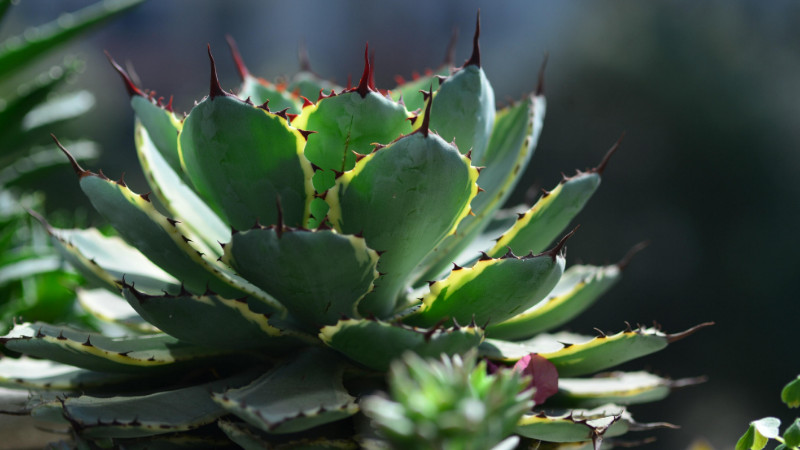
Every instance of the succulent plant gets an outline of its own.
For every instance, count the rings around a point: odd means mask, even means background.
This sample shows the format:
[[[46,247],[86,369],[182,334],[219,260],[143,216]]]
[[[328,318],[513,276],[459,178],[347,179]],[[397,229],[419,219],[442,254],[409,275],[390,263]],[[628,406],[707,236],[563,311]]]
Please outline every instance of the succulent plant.
[[[624,405],[660,399],[684,381],[672,381],[642,372],[609,374],[601,378],[580,378],[662,349],[705,324],[675,335],[644,327],[591,337],[551,332],[582,312],[617,281],[627,261],[607,266],[578,265],[565,270],[564,229],[595,191],[616,144],[598,166],[566,178],[519,214],[501,209],[532,156],[546,110],[541,75],[536,93],[496,112],[493,91],[481,66],[477,25],[471,57],[459,69],[447,66],[388,92],[376,89],[368,51],[359,85],[341,89],[306,70],[285,84],[273,84],[250,75],[231,40],[232,51],[243,83],[236,96],[221,87],[210,48],[210,92],[182,120],[172,112],[172,102],[139,88],[109,56],[126,86],[136,117],[136,149],[153,193],[136,194],[123,182],[83,169],[63,146],[87,198],[119,233],[109,237],[93,229],[58,229],[43,223],[65,256],[82,274],[105,289],[81,292],[87,309],[128,332],[118,338],[45,323],[22,323],[0,340],[7,349],[30,356],[0,360],[0,378],[6,385],[66,392],[57,398],[46,396],[28,406],[34,416],[69,421],[79,439],[120,446],[191,443],[193,439],[224,436],[246,448],[303,446],[319,448],[355,447],[353,423],[359,421],[359,397],[382,388],[384,373],[407,351],[424,358],[473,352],[499,366],[526,365],[532,353],[558,371],[559,392],[501,430],[554,445],[578,442],[599,447],[603,438],[646,426],[634,422]],[[316,102],[300,94],[317,91]],[[410,394],[396,382],[396,392]]]
[[[72,291],[81,278],[66,265],[50,244],[48,236],[27,213],[26,209],[41,209],[44,202],[43,194],[30,192],[23,186],[55,166],[65,164],[63,157],[55,145],[43,146],[47,141],[46,129],[51,130],[60,123],[78,117],[92,107],[95,98],[86,90],[57,94],[66,81],[82,68],[82,62],[74,57],[66,57],[63,64],[50,67],[37,75],[31,77],[29,66],[51,51],[99,24],[136,6],[141,0],[100,2],[71,13],[61,19],[29,29],[22,35],[7,37],[0,45],[0,135],[3,141],[0,156],[0,262],[0,333],[8,332],[14,318],[54,321],[78,317],[72,313],[75,295]],[[92,141],[76,140],[69,144],[76,158],[83,160],[98,156],[97,146]],[[0,4],[1,21],[14,1],[2,0]]]

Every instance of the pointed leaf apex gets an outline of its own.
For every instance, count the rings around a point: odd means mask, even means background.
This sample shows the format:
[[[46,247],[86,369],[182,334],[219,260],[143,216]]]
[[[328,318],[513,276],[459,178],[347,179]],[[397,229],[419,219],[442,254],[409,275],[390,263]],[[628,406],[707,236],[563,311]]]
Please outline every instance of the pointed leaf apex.
[[[427,97],[427,102],[422,124],[417,131],[421,132],[427,139],[430,129],[430,119],[432,103],[433,99],[433,95],[432,82]]]
[[[146,96],[133,82],[130,77],[127,73],[111,56],[109,52],[105,51],[104,52],[112,66],[118,73],[122,78],[128,93],[131,98],[137,95],[141,96],[146,98]]]
[[[454,26],[452,30],[451,37],[446,50],[445,54],[445,58],[443,64],[448,67],[453,66],[455,58],[455,54],[456,46],[458,39],[459,31],[458,27]]]
[[[542,253],[549,255],[554,261],[564,247],[568,239],[571,238],[580,227],[578,224],[572,231],[567,234],[558,242],[556,246],[549,250]]]
[[[549,56],[549,53],[545,52],[543,60],[539,72],[537,85],[535,93],[536,96],[542,96],[544,93],[544,79],[545,71]]]
[[[74,171],[78,176],[80,178],[87,176],[91,174],[91,172],[87,171],[82,168],[74,157],[58,140],[55,135],[51,133],[50,135],[53,140],[58,147],[67,157]]]
[[[238,72],[243,82],[250,73],[244,63],[235,41],[231,35],[226,35],[226,40],[228,44],[233,58]]]
[[[298,56],[299,66],[301,72],[313,72],[311,67],[310,60],[305,42],[301,40],[298,46]]]
[[[470,65],[474,65],[480,68],[481,66],[481,61],[479,41],[480,31],[480,10],[478,10],[476,22],[476,27],[473,39],[473,51],[471,56],[464,64],[462,68],[466,67]]]
[[[699,324],[684,331],[679,333],[669,334],[666,336],[668,343],[673,343],[684,338],[689,336],[699,330],[710,326],[715,325],[715,322],[711,321]]]
[[[224,91],[221,87],[218,77],[216,68],[215,61],[211,52],[210,48],[210,44],[207,45],[208,54],[210,61],[210,89],[209,96],[212,101],[215,97],[222,96],[232,96],[232,95]]]
[[[624,270],[629,264],[632,258],[638,253],[649,245],[651,241],[644,241],[637,244],[629,250],[623,258],[619,262],[615,264],[620,270]]]
[[[626,133],[624,131],[618,139],[615,144],[611,147],[602,160],[599,165],[594,168],[589,171],[601,175],[605,169],[610,159],[619,147]]]
[[[365,66],[358,86],[353,90],[359,93],[363,99],[366,97],[367,93],[373,89],[369,80],[373,77],[371,64],[370,63],[368,42],[365,47],[364,58]]]

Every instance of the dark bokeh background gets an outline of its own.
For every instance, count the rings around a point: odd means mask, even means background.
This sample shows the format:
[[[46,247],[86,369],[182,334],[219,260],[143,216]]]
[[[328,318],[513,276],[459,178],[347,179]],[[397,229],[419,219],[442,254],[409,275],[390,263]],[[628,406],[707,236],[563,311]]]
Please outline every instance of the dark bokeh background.
[[[577,220],[583,227],[570,243],[569,261],[600,263],[617,260],[635,243],[650,239],[652,245],[634,260],[621,283],[570,328],[575,332],[592,333],[592,327],[619,332],[624,320],[649,324],[655,319],[671,332],[713,319],[717,325],[629,367],[651,369],[676,378],[706,374],[711,380],[704,385],[679,391],[657,405],[633,408],[641,421],[667,420],[681,425],[683,430],[655,433],[659,440],[648,448],[683,449],[696,439],[705,438],[718,449],[731,448],[751,419],[778,414],[787,422],[792,416],[779,401],[779,389],[800,371],[796,356],[798,306],[796,288],[800,243],[796,237],[800,167],[798,114],[800,107],[800,4],[790,1],[651,1],[647,2],[469,1],[317,1],[267,2],[151,1],[66,50],[80,54],[88,63],[74,85],[90,89],[97,97],[97,106],[70,134],[98,140],[105,154],[94,167],[113,177],[124,171],[133,190],[147,191],[135,158],[132,135],[132,115],[122,86],[102,54],[103,49],[132,64],[144,87],[175,97],[176,111],[186,111],[205,94],[208,81],[207,42],[216,53],[223,87],[234,88],[239,82],[223,39],[228,33],[235,37],[252,73],[271,79],[295,72],[298,43],[305,41],[315,70],[342,83],[361,73],[364,42],[377,52],[377,85],[385,89],[394,86],[393,76],[440,65],[453,26],[461,30],[456,61],[468,58],[476,10],[481,7],[483,64],[500,100],[517,98],[533,89],[544,52],[551,54],[546,77],[548,112],[538,150],[514,201],[522,201],[530,185],[551,189],[565,172],[595,165],[623,130],[628,132],[622,147],[607,169],[601,189]],[[22,24],[41,23],[89,2],[39,0],[22,2],[6,20],[5,34],[23,30]],[[48,207],[89,209],[68,167],[52,175]]]

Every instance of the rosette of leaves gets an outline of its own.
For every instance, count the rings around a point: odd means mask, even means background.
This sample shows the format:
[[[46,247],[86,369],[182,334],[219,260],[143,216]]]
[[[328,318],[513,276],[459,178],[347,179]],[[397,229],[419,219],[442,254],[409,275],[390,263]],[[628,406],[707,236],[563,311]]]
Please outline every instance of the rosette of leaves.
[[[87,170],[70,157],[82,191],[119,234],[110,238],[94,230],[47,229],[63,253],[82,274],[105,289],[85,292],[87,309],[131,331],[118,338],[42,323],[19,324],[2,341],[7,348],[34,357],[0,363],[0,379],[12,386],[67,391],[55,400],[31,404],[32,415],[69,421],[79,439],[121,446],[172,444],[223,435],[245,448],[296,446],[323,448],[354,447],[352,422],[358,418],[360,396],[383,387],[381,380],[393,361],[408,351],[427,358],[477,351],[479,357],[509,367],[533,353],[556,368],[560,381],[558,393],[545,401],[549,411],[524,414],[508,432],[554,444],[580,442],[599,446],[603,435],[617,435],[638,427],[622,405],[661,399],[679,383],[641,372],[584,377],[661,349],[690,332],[671,334],[644,327],[593,337],[551,332],[584,310],[617,281],[625,264],[565,267],[563,231],[596,189],[609,155],[598,166],[565,179],[516,217],[500,209],[529,162],[541,129],[545,106],[541,79],[534,94],[496,112],[493,91],[481,66],[477,27],[471,56],[460,68],[445,67],[387,92],[376,88],[369,58],[357,87],[334,87],[307,70],[285,84],[273,84],[251,75],[232,45],[243,84],[235,95],[221,88],[211,51],[210,93],[182,119],[173,113],[170,101],[137,87],[117,64],[136,114],[136,148],[152,192],[135,193],[124,182]]]
[[[81,69],[83,63],[73,57],[67,57],[63,63],[31,77],[29,66],[38,61],[52,50],[141,2],[125,0],[101,2],[62,16],[53,22],[27,29],[23,35],[6,37],[0,45],[0,181],[0,329],[4,333],[10,329],[13,319],[57,321],[71,316],[75,297],[72,290],[81,279],[63,260],[51,246],[46,232],[27,214],[26,209],[41,209],[44,201],[42,194],[29,192],[23,187],[42,177],[52,166],[64,164],[63,156],[55,145],[41,145],[49,142],[47,131],[86,112],[95,102],[89,91],[81,90],[59,95],[59,90],[69,78]],[[85,140],[76,140],[69,143],[75,157],[81,160],[96,157],[98,153],[95,143]],[[0,21],[4,18],[13,2],[9,0],[0,0]]]

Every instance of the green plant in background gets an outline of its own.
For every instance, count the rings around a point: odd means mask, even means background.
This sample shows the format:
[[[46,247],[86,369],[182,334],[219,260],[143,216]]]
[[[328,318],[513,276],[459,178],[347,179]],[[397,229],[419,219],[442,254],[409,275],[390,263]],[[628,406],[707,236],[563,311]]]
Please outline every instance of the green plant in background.
[[[778,418],[772,417],[764,417],[751,423],[748,429],[736,444],[736,450],[760,450],[766,447],[770,439],[780,442],[775,450],[783,450],[796,449],[800,448],[800,418],[796,418],[781,436],[780,429],[781,422]],[[793,408],[800,407],[800,376],[786,385],[781,392],[781,399],[788,407]]]
[[[34,397],[29,408],[33,416],[69,422],[78,440],[123,447],[235,442],[247,448],[295,446],[348,448],[375,442],[362,420],[360,397],[384,388],[383,378],[393,361],[411,352],[392,372],[395,412],[406,417],[420,436],[466,436],[470,421],[442,420],[462,404],[485,408],[487,442],[511,433],[548,445],[612,446],[611,437],[664,424],[637,424],[624,406],[656,400],[692,380],[673,381],[643,372],[591,375],[661,349],[707,324],[674,335],[641,326],[594,337],[552,331],[582,312],[617,281],[628,259],[614,265],[565,267],[564,245],[571,232],[547,250],[595,191],[616,144],[598,166],[565,179],[531,206],[513,212],[500,209],[529,162],[540,132],[545,108],[541,77],[536,93],[496,112],[493,91],[481,66],[477,27],[471,56],[461,68],[446,67],[390,91],[377,90],[366,51],[363,77],[356,87],[339,88],[305,70],[287,84],[272,84],[251,75],[231,45],[243,83],[237,95],[221,89],[212,55],[210,92],[182,121],[173,113],[171,103],[137,87],[117,64],[136,114],[136,149],[152,192],[136,194],[123,182],[83,169],[64,146],[83,192],[120,235],[108,237],[93,229],[58,229],[41,220],[66,259],[100,289],[83,292],[83,305],[98,318],[129,331],[122,338],[39,322],[19,324],[0,341],[9,349],[29,356],[0,360],[0,379],[5,385],[63,394]],[[381,403],[372,396],[365,406],[390,440],[394,431],[375,407]],[[531,378],[536,409],[532,411],[513,370]],[[471,352],[492,363],[494,375],[482,374],[484,363],[455,357]],[[423,360],[445,354],[440,364]],[[409,408],[418,400],[424,412]],[[420,386],[431,395],[415,395]]]
[[[0,331],[9,331],[13,319],[56,321],[76,318],[73,312],[74,288],[82,278],[65,265],[63,260],[51,246],[46,232],[27,215],[26,209],[42,209],[44,196],[21,189],[19,184],[42,176],[44,171],[55,165],[65,164],[57,146],[41,146],[42,142],[47,142],[48,132],[62,122],[77,117],[92,107],[95,98],[85,90],[54,96],[67,79],[81,69],[82,62],[72,57],[31,79],[28,67],[51,50],[99,24],[135,6],[141,0],[131,1],[102,2],[70,14],[65,14],[52,23],[29,29],[22,35],[7,38],[0,45],[0,133],[3,139],[0,154],[0,261]],[[98,154],[95,143],[83,140],[69,142],[77,159],[93,158]],[[0,5],[0,21],[9,10],[12,0],[1,0]],[[22,76],[27,76],[25,82],[19,83]]]

